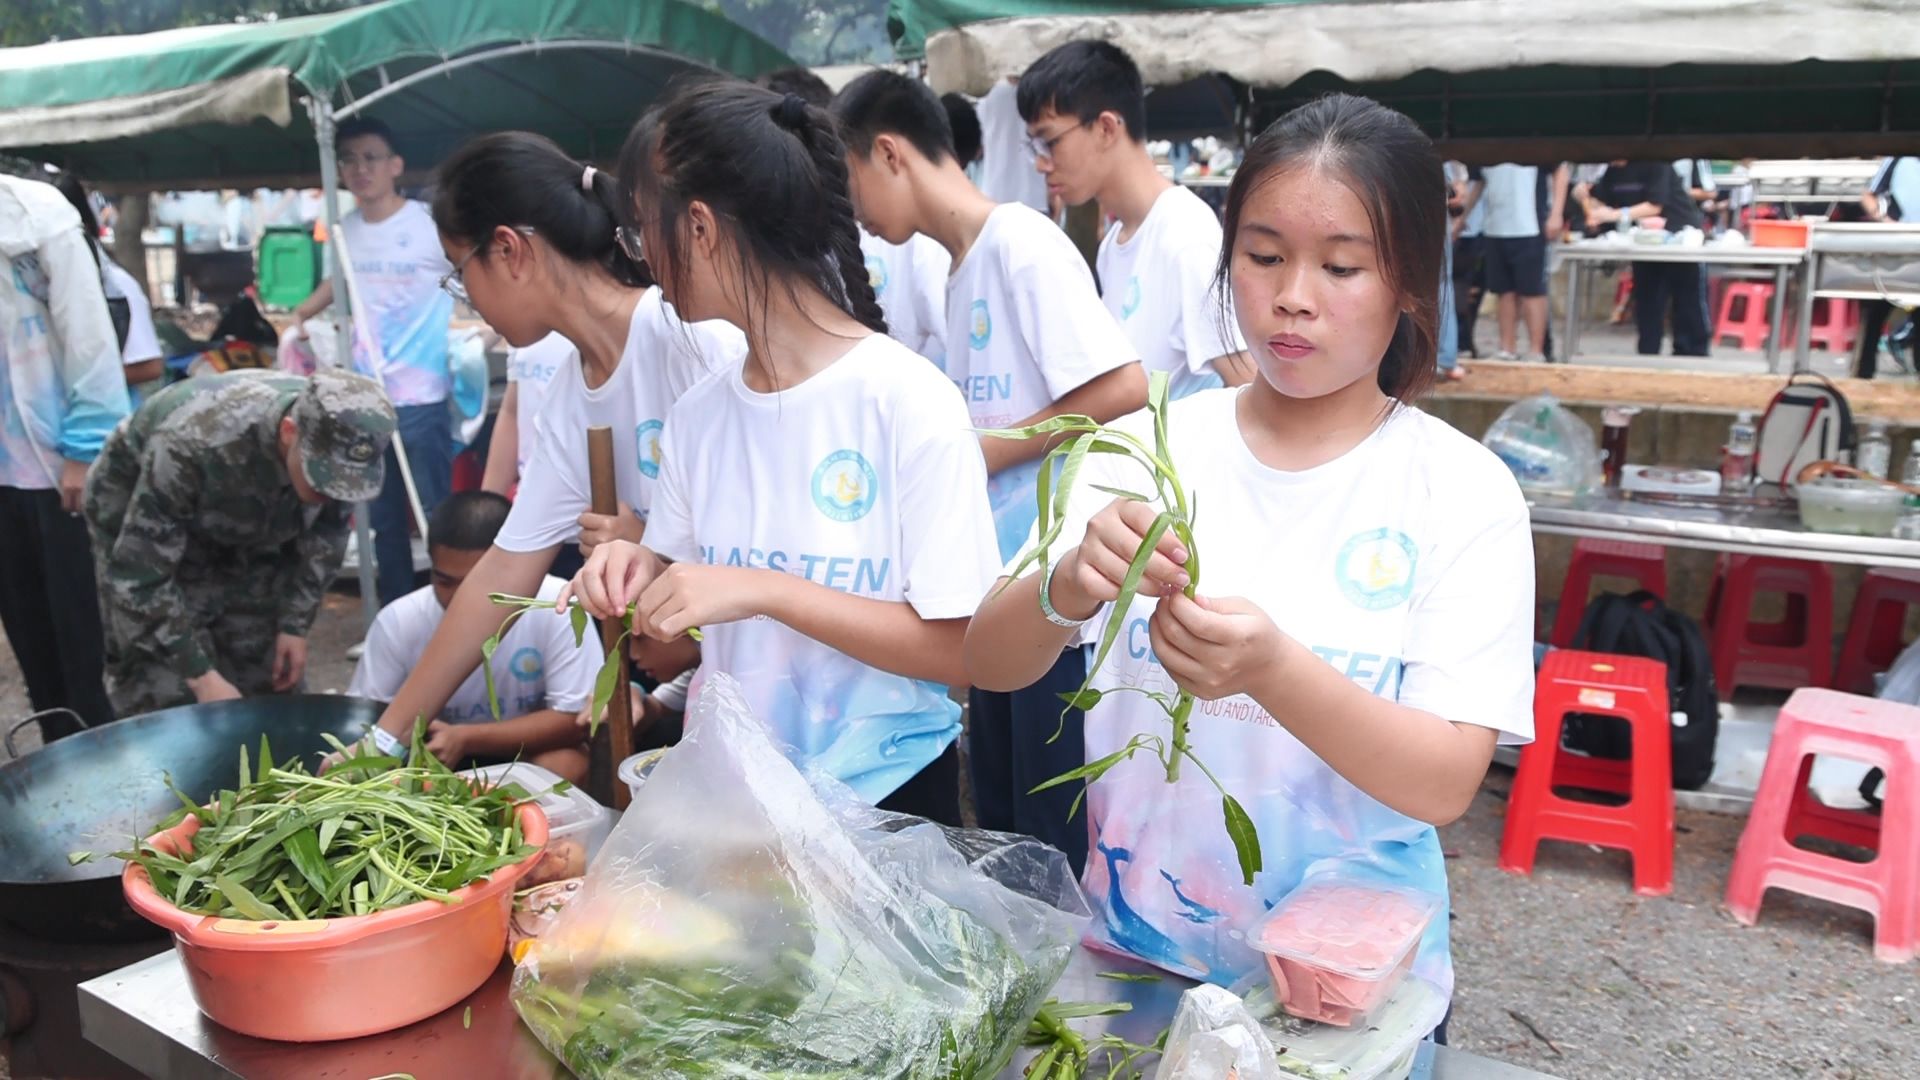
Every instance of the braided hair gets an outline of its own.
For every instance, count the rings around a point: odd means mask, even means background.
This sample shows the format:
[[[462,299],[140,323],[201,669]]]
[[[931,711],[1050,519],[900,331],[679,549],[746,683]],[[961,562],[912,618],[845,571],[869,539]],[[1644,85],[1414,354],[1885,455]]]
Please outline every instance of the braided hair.
[[[658,228],[647,233],[666,248],[655,265],[676,279],[687,272],[680,224],[694,200],[706,204],[731,232],[750,286],[763,305],[772,288],[811,286],[867,328],[883,334],[887,327],[868,275],[848,186],[846,152],[830,116],[795,94],[782,95],[744,82],[708,81],[685,86],[637,123],[620,155],[619,171],[629,190],[621,213],[637,229],[640,206],[657,218]],[[677,293],[680,281],[668,280],[669,294]],[[758,337],[754,328],[746,328],[749,341]]]

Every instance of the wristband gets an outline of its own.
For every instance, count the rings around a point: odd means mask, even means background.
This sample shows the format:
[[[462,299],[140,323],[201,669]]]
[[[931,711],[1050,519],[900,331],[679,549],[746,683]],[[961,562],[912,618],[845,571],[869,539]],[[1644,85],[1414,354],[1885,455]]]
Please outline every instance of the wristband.
[[[370,731],[370,737],[376,749],[382,754],[389,756],[401,756],[406,748],[397,737],[377,725]]]
[[[1053,576],[1059,565],[1057,561],[1048,565],[1040,590],[1040,607],[1043,615],[1052,624],[1059,627],[1073,629],[1084,625],[1091,617],[1084,619],[1070,619],[1061,615],[1053,606],[1050,596],[1050,589]]]

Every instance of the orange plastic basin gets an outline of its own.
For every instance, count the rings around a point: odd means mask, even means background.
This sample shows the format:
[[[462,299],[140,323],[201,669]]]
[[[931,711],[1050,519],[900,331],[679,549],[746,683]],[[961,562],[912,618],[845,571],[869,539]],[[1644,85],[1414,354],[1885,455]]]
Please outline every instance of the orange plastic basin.
[[[1778,220],[1760,219],[1751,223],[1751,243],[1758,247],[1774,247],[1803,248],[1808,246],[1809,223],[1802,220]]]
[[[122,874],[127,902],[144,917],[172,932],[198,1007],[215,1022],[244,1034],[281,1041],[313,1042],[360,1037],[400,1028],[445,1010],[481,987],[499,963],[506,940],[515,883],[538,863],[543,853],[539,852],[454,892],[454,904],[427,900],[366,916],[280,922],[227,919],[182,911],[156,892],[145,869],[129,862]],[[201,822],[192,817],[150,839],[156,847],[176,853],[188,850]],[[525,843],[544,846],[548,831],[545,815],[536,805],[518,807]]]

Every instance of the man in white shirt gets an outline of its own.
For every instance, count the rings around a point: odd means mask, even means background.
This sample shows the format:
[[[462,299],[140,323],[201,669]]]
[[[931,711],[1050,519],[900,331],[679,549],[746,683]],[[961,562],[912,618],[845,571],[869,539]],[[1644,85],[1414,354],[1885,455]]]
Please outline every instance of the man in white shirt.
[[[1547,334],[1547,244],[1563,234],[1568,175],[1565,165],[1547,171],[1535,166],[1505,163],[1484,168],[1469,167],[1468,213],[1483,202],[1486,208],[1483,230],[1488,289],[1497,295],[1500,342],[1496,360],[1516,360],[1518,322],[1524,317],[1530,336],[1526,360],[1544,360]]]
[[[978,169],[980,190],[995,202],[1023,204],[1045,215],[1050,210],[1045,181],[1034,169],[1028,146],[1029,136],[1017,105],[1016,78],[1010,77],[996,83],[975,107],[981,130],[981,159]]]
[[[972,185],[955,156],[947,113],[928,86],[901,75],[877,70],[843,89],[834,107],[848,148],[850,192],[863,225],[883,239],[900,244],[918,232],[931,236],[954,256],[947,292],[946,376],[959,388],[976,428],[1022,428],[1065,414],[1084,414],[1105,422],[1143,407],[1147,381],[1134,346],[1102,304],[1085,261],[1057,226],[1024,205],[995,202]],[[1084,861],[1086,832],[1069,814],[1074,798],[1069,784],[1032,796],[1032,787],[1083,763],[1078,736],[1071,729],[1050,742],[1063,713],[1057,693],[1076,690],[1087,674],[1084,653],[1073,648],[1063,653],[1048,676],[1019,694],[973,693],[969,717],[970,763],[979,822],[986,827],[1035,835]],[[990,499],[1002,560],[1017,554],[1037,518],[1036,483],[1049,442],[982,437]]]
[[[474,670],[428,726],[428,749],[450,766],[527,760],[577,784],[585,780],[589,760],[574,718],[590,702],[599,661],[596,639],[577,647],[569,621],[545,610],[530,611],[513,624],[488,662],[499,714],[496,719],[487,672]],[[429,523],[432,583],[383,608],[373,626],[349,687],[350,694],[388,704],[419,661],[462,581],[492,544],[511,507],[507,499],[491,492],[464,492],[450,496],[436,508]],[[548,576],[537,595],[556,598],[563,582]]]
[[[363,309],[355,312],[353,352],[355,370],[381,381],[399,416],[399,432],[422,511],[429,514],[451,489],[453,446],[452,420],[447,401],[452,387],[448,331],[453,299],[440,286],[453,269],[446,261],[432,217],[424,204],[404,198],[395,186],[406,168],[387,126],[377,120],[356,118],[340,125],[335,144],[341,176],[356,200],[356,209],[340,221]],[[381,604],[391,603],[412,590],[415,579],[410,538],[410,506],[397,455],[389,450],[385,487],[370,505]],[[295,321],[302,324],[330,306],[334,299],[330,280],[294,309]]]
[[[1244,385],[1255,373],[1237,328],[1213,285],[1223,239],[1213,208],[1162,174],[1145,148],[1145,93],[1138,67],[1124,50],[1103,41],[1074,41],[1050,50],[1021,75],[1016,99],[1030,137],[1030,152],[1050,194],[1072,207],[1092,201],[1115,219],[1099,246],[1095,269],[1105,305],[1122,327],[1148,371],[1168,371],[1172,398],[1223,385]]]

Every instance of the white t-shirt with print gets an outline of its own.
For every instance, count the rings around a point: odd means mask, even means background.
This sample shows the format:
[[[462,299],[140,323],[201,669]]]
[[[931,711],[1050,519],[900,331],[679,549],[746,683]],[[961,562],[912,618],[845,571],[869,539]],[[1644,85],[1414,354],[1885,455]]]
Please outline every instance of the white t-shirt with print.
[[[368,223],[358,208],[341,221],[361,308],[355,311],[354,367],[361,373],[380,380],[395,407],[433,404],[446,400],[451,389],[448,336],[453,300],[439,285],[452,268],[445,257],[432,216],[424,204],[409,199],[394,214],[377,223]],[[379,358],[365,336],[377,333]]]
[[[1367,691],[1454,722],[1494,728],[1507,743],[1531,740],[1533,552],[1527,507],[1509,470],[1473,439],[1417,409],[1399,409],[1361,445],[1332,462],[1301,472],[1279,472],[1257,461],[1239,433],[1235,390],[1221,388],[1173,404],[1168,421],[1171,456],[1195,504],[1203,597],[1249,599],[1283,631]],[[1107,773],[1087,795],[1092,846],[1083,883],[1096,911],[1088,939],[1190,976],[1228,985],[1262,964],[1242,939],[1249,925],[1309,874],[1336,869],[1446,895],[1445,862],[1433,827],[1387,808],[1343,779],[1248,696],[1196,704],[1190,722],[1190,747],[1254,818],[1262,843],[1265,871],[1247,888],[1222,820],[1220,793],[1190,761],[1171,785],[1160,762],[1145,752]],[[1174,695],[1178,689],[1154,656],[1147,623],[1158,601],[1141,598],[1133,604],[1093,685]],[[1161,707],[1142,693],[1110,693],[1085,718],[1087,759],[1113,753],[1139,732],[1167,736],[1171,724]],[[1087,460],[1055,553],[1080,543],[1088,518],[1112,501],[1090,485],[1152,491],[1151,481],[1131,459],[1093,454]],[[1423,941],[1415,968],[1443,989],[1452,985],[1443,911]],[[1124,422],[1152,446],[1151,418],[1143,411]],[[1085,626],[1082,637],[1099,641],[1111,607]]]
[[[647,544],[670,561],[768,569],[794,574],[827,588],[881,601],[907,602],[923,620],[969,618],[995,581],[998,565],[986,504],[983,458],[964,408],[942,375],[887,336],[871,335],[812,378],[774,395],[750,391],[737,371],[699,384],[674,407],[667,429],[664,466],[647,533]],[[702,663],[693,694],[713,671],[738,678],[754,710],[803,766],[820,767],[872,802],[882,799],[940,755],[960,733],[959,709],[942,686],[875,669],[767,617],[703,627]]]
[[[491,663],[503,721],[547,709],[576,712],[589,705],[600,662],[595,635],[582,647],[576,646],[569,619],[542,607],[523,614],[504,635]],[[390,703],[416,666],[445,614],[430,585],[419,589],[382,609],[375,621],[347,691],[349,695]],[[479,723],[493,720],[484,672],[476,668],[448,700],[437,718],[450,723]],[[545,576],[536,596],[556,601],[564,582]]]
[[[612,429],[618,496],[642,522],[647,519],[660,473],[662,433],[670,407],[693,385],[712,374],[737,370],[747,351],[744,336],[729,324],[717,321],[689,324],[680,320],[657,288],[650,288],[635,307],[621,360],[609,380],[595,389],[586,386],[578,353],[561,365],[548,388],[548,396],[534,423],[534,447],[506,524],[496,539],[496,545],[511,552],[535,552],[578,537],[578,516],[592,507],[587,432],[594,425]]]
[[[944,366],[946,325],[945,297],[951,257],[940,243],[922,234],[915,234],[906,244],[894,245],[861,229],[860,242],[870,280],[886,319],[889,335],[938,366]]]
[[[975,428],[1006,428],[1028,418],[1097,377],[1139,359],[1136,350],[1101,301],[1087,263],[1064,233],[1041,215],[1019,204],[1003,204],[993,211],[971,248],[952,270],[947,289],[947,375],[959,388]],[[988,488],[1001,555],[1006,558],[1019,548],[1037,517],[1033,491],[1041,462],[1036,460],[1005,469],[989,478]]]
[[[1222,246],[1222,227],[1213,209],[1187,188],[1174,184],[1158,197],[1135,233],[1123,243],[1119,238],[1123,226],[1115,221],[1101,242],[1096,261],[1103,302],[1122,327],[1148,372],[1169,372],[1169,394],[1174,400],[1224,384],[1211,361],[1247,349],[1230,312],[1224,312],[1213,283]]]
[[[976,103],[975,110],[981,126],[983,154],[979,169],[979,189],[996,202],[1022,204],[1044,215],[1048,208],[1046,179],[1039,173],[1030,147],[1026,123],[1018,111],[1016,84],[1002,78]]]
[[[151,304],[144,285],[131,274],[110,259],[102,262],[102,274],[111,280],[128,302],[130,317],[127,338],[122,350],[124,364],[131,365],[163,357],[151,311]]]
[[[571,362],[577,364],[577,348],[565,337],[556,331],[529,346],[510,350],[507,359],[507,377],[510,383],[518,387],[516,404],[517,474],[524,475],[536,441],[535,423],[547,397],[549,387],[562,368]]]

